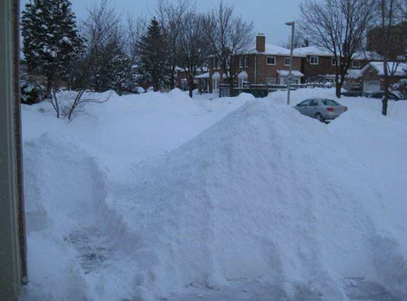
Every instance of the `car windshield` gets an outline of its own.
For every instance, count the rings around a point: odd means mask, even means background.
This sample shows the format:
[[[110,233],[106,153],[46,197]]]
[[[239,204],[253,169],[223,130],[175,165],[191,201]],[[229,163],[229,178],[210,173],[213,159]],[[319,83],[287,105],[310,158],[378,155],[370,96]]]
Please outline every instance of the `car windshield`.
[[[306,100],[302,102],[297,105],[298,106],[308,106],[309,105],[311,100]]]
[[[323,104],[326,106],[337,106],[341,105],[333,100],[327,99],[326,100],[322,100]]]

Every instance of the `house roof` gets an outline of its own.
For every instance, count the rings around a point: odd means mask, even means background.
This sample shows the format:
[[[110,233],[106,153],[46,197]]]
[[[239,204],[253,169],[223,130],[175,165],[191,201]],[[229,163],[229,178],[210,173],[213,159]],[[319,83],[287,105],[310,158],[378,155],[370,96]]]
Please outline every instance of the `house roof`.
[[[267,55],[282,56],[290,56],[290,49],[289,49],[279,46],[271,44],[266,44],[265,47],[265,52],[258,52],[257,49],[256,51],[254,46],[253,50],[249,53],[259,53]],[[294,51],[293,56],[298,57],[302,55],[297,55]]]
[[[295,77],[304,77],[304,74],[297,70],[292,70],[292,75]],[[277,71],[280,76],[288,76],[289,74],[289,70],[279,70]]]
[[[205,74],[200,74],[202,75],[195,76],[195,79],[207,79],[211,76],[210,75],[209,73],[203,73]]]
[[[356,79],[361,77],[363,73],[361,69],[349,69],[347,72],[347,77],[351,79]]]
[[[185,69],[181,67],[177,66],[175,67],[175,71],[180,72],[188,71],[189,69],[190,68],[185,68]],[[206,72],[208,71],[208,67],[204,66],[200,67],[199,66],[198,71]]]
[[[294,51],[294,53],[298,56],[306,57],[307,56],[327,56],[332,57],[334,56],[333,53],[321,47],[315,46],[310,46],[308,47],[296,48]]]
[[[268,54],[284,56],[289,56],[290,54],[290,50],[286,48],[271,44],[266,44],[266,49],[265,53]]]
[[[357,52],[353,57],[353,59],[359,60],[363,60],[378,61],[382,60],[383,58],[382,56],[375,52],[369,51],[359,51],[361,52]]]
[[[330,51],[321,47],[317,46],[308,46],[310,47],[296,48],[293,52],[298,56],[304,56],[302,57],[311,56],[321,56],[334,57],[334,54]],[[382,57],[378,54],[374,52],[370,51],[358,51],[353,57],[353,59],[362,60],[382,60]]]
[[[388,63],[388,67],[393,76],[404,77],[402,76],[407,76],[407,63],[389,62]],[[364,67],[361,72],[363,74],[371,67],[375,69],[378,73],[379,76],[383,76],[385,75],[383,62],[371,62]]]

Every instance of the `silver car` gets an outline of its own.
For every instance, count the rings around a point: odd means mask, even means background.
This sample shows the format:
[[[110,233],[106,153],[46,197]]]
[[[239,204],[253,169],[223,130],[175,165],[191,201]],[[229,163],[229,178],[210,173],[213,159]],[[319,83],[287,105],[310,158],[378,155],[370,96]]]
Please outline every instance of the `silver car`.
[[[339,104],[339,103],[333,100],[329,99],[316,98],[314,99],[309,99],[297,104],[294,108],[298,110],[302,114],[310,117],[315,118],[322,122],[335,119],[348,110],[348,108]]]

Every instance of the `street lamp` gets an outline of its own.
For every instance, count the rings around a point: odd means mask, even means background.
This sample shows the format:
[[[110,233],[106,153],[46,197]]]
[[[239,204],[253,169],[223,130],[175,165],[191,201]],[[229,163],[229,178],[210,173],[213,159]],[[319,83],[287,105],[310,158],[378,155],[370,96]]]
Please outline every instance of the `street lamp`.
[[[288,76],[287,95],[287,105],[291,104],[290,103],[290,95],[292,76],[293,57],[294,38],[295,30],[295,22],[288,22],[284,24],[292,27],[291,39],[290,50],[290,67]]]

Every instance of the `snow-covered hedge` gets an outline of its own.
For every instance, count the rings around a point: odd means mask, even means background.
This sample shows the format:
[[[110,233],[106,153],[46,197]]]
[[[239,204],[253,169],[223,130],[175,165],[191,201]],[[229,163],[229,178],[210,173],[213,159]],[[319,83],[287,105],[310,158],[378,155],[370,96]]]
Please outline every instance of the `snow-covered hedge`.
[[[394,91],[398,91],[400,95],[403,99],[407,98],[407,79],[401,79],[398,83],[394,84],[392,88],[393,88]]]
[[[34,80],[27,79],[23,79],[20,84],[21,90],[21,101],[22,103],[31,105],[32,104],[38,103],[43,100],[46,96],[46,88],[43,86],[39,84]]]

